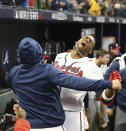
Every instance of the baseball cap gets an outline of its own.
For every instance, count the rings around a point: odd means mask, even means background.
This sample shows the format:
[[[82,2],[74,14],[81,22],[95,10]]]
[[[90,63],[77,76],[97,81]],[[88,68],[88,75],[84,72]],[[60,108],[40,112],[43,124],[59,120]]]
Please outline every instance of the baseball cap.
[[[115,50],[119,50],[121,48],[118,43],[113,43],[109,45],[109,50],[114,49]]]
[[[44,54],[44,59],[49,59],[50,57],[51,56],[45,55]]]

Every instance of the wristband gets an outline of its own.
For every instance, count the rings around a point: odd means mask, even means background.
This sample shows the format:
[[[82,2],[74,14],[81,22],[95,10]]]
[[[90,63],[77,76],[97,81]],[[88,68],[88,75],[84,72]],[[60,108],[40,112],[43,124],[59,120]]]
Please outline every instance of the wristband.
[[[110,98],[106,97],[105,94],[105,89],[102,94],[102,98],[107,101],[108,101],[112,100],[115,95],[115,92],[114,95]]]

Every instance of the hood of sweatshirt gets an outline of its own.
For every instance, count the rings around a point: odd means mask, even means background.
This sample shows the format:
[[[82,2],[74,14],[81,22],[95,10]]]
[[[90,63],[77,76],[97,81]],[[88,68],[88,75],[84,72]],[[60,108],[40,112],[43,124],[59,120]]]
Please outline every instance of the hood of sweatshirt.
[[[19,51],[19,56],[22,64],[26,64],[33,65],[37,63],[38,63],[43,60],[43,51],[39,43],[33,39],[31,38],[27,38],[29,37],[25,38],[20,42],[18,49]]]

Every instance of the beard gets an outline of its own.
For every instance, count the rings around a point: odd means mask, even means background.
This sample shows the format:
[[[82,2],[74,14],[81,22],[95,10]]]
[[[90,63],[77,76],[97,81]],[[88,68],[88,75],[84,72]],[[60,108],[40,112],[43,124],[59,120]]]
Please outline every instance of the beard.
[[[75,47],[76,49],[78,54],[82,57],[86,57],[88,55],[88,51],[87,51],[86,47],[82,49],[82,48],[78,46],[78,43],[76,43]]]

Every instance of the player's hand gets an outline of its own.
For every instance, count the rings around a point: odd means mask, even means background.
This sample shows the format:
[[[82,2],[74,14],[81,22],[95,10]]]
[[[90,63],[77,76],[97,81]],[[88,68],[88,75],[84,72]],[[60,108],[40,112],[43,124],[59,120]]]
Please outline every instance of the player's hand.
[[[112,89],[117,90],[121,90],[122,87],[120,81],[117,79],[113,80],[112,81]]]
[[[112,116],[113,114],[113,109],[111,108],[107,108],[106,111],[109,116]]]
[[[14,104],[13,109],[16,116],[15,120],[16,118],[16,120],[22,118],[20,119],[25,119],[26,115],[25,109],[24,111],[22,108],[18,105],[20,104]]]

